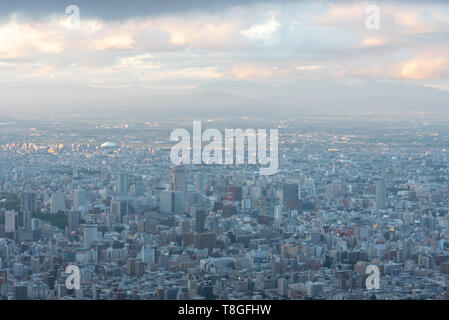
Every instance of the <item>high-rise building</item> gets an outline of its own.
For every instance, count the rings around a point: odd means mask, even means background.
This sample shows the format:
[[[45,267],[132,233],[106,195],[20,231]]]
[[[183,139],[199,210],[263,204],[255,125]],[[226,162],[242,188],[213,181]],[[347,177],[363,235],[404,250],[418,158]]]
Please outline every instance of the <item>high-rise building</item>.
[[[94,243],[98,240],[97,236],[97,232],[98,226],[95,224],[85,224],[83,227],[83,243],[85,247],[90,247],[90,245]]]
[[[183,214],[184,212],[184,193],[182,192],[166,191],[162,191],[160,195],[160,208],[162,213],[172,213]]]
[[[13,296],[14,300],[26,300],[28,299],[27,292],[27,286],[25,285],[20,285],[18,284],[13,286]]]
[[[23,213],[23,226],[25,230],[30,231],[32,230],[32,213],[27,211]]]
[[[31,258],[31,269],[33,274],[40,273],[40,258],[37,256]]]
[[[32,213],[37,211],[36,200],[36,195],[35,193],[27,192],[22,192],[21,197],[21,207],[22,213],[23,213],[27,212]]]
[[[279,278],[278,281],[278,294],[281,296],[286,297],[288,293],[288,281],[284,278]]]
[[[137,260],[134,258],[129,258],[127,262],[127,270],[128,276],[132,276],[135,275],[135,269]]]
[[[288,200],[295,200],[299,199],[299,191],[298,184],[283,184],[282,189],[282,195],[281,193],[282,198],[283,199],[281,199],[284,206]]]
[[[236,186],[229,186],[227,190],[226,199],[227,201],[232,202],[236,201],[239,202],[242,200],[242,187]]]
[[[143,275],[145,266],[145,263],[142,261],[135,258],[129,258],[127,262],[127,270],[128,276],[139,276]]]
[[[202,198],[200,193],[196,192],[186,192],[188,193],[183,193],[184,195],[184,211],[186,214],[190,214],[190,208],[195,205],[200,206],[202,203]]]
[[[61,193],[53,193],[51,196],[51,213],[59,213],[57,212],[62,211],[66,210],[65,197],[65,195]]]
[[[173,191],[177,191],[186,192],[187,190],[187,186],[185,168],[181,167],[173,167],[172,169],[171,167],[170,184],[170,190]]]
[[[216,245],[216,235],[213,233],[203,232],[205,233],[184,233],[183,236],[182,244],[186,247],[192,245],[196,248],[201,250],[207,248],[211,251]]]
[[[141,253],[142,261],[145,263],[155,263],[156,259],[156,247],[154,246],[146,245],[142,248]]]
[[[378,180],[376,183],[376,189],[375,187],[376,193],[376,209],[379,210],[385,210],[386,208],[386,185],[384,180]]]
[[[111,200],[110,204],[111,214],[111,215],[115,216],[118,221],[121,221],[121,218],[126,215],[128,214],[128,201],[124,200]]]
[[[202,194],[203,193],[204,193],[205,186],[204,185],[204,175],[202,172],[198,172],[196,173],[195,174],[194,179],[196,191]]]
[[[17,217],[18,215],[16,211],[12,210],[7,210],[5,213],[5,232],[13,232],[17,231]]]
[[[412,241],[403,239],[401,242],[402,242],[402,262],[406,262],[411,257],[412,253]]]
[[[80,206],[84,206],[86,203],[86,196],[87,194],[85,190],[79,189],[77,190],[72,190],[73,209],[76,210],[78,210]]]
[[[72,210],[67,212],[68,224],[69,231],[77,231],[79,227],[80,213],[81,212],[74,210]]]
[[[129,178],[127,173],[122,172],[118,174],[117,179],[117,193],[121,196],[119,197],[124,198],[128,196],[129,190]]]
[[[276,203],[275,199],[263,197],[258,200],[258,205],[259,215],[262,216],[266,216],[273,217],[274,215],[274,210]]]
[[[190,215],[194,220],[195,232],[200,233],[204,232],[205,226],[205,221],[206,217],[205,210],[201,209],[197,206],[192,206],[190,210]]]

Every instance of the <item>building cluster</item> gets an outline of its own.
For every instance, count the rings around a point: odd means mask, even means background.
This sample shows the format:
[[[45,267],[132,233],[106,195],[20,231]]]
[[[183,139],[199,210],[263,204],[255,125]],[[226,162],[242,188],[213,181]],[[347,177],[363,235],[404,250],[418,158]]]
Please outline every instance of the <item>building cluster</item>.
[[[416,145],[405,140],[382,137],[369,139],[363,135],[298,133],[292,128],[280,129],[279,173],[269,176],[260,176],[256,165],[171,165],[169,156],[170,148],[165,145],[151,147],[119,145],[110,142],[87,145],[62,145],[30,147],[26,143],[2,145],[0,151],[0,299],[447,299],[449,282],[449,188],[446,150],[423,143]],[[80,271],[80,289],[67,289],[67,265],[76,265]],[[380,271],[380,289],[368,290],[366,267],[376,265]]]

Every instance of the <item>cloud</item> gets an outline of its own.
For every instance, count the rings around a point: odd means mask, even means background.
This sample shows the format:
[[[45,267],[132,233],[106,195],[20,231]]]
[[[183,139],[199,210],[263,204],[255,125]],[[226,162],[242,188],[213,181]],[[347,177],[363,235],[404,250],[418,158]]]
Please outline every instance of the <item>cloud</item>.
[[[382,37],[368,37],[364,39],[363,40],[362,45],[365,46],[369,47],[376,46],[380,46],[385,44],[389,42],[386,38]]]
[[[123,35],[115,35],[109,36],[103,39],[100,39],[96,40],[89,44],[89,49],[91,50],[98,51],[102,51],[112,49],[126,49],[130,48],[134,45],[135,41],[130,35],[126,34],[121,34]]]
[[[265,22],[261,24],[256,24],[245,30],[241,31],[241,34],[253,41],[260,41],[269,42],[273,41],[273,38],[276,31],[278,31],[282,24],[277,21],[274,17],[272,17]]]
[[[117,67],[120,68],[128,68],[149,69],[153,69],[159,67],[156,65],[151,61],[154,57],[154,55],[147,53],[139,55],[120,58]]]
[[[222,77],[223,73],[219,72],[217,67],[211,66],[204,67],[189,67],[170,69],[166,69],[141,76],[141,80],[149,80],[174,79],[217,79]]]
[[[108,19],[86,15],[84,5],[80,5],[81,18],[79,30],[68,30],[65,14],[41,16],[37,19],[16,15],[0,21],[0,74],[5,79],[28,81],[40,77],[47,77],[70,83],[94,81],[98,84],[117,85],[135,84],[141,81],[141,85],[156,85],[152,82],[163,80],[168,86],[170,81],[181,87],[186,87],[217,78],[258,80],[262,82],[295,80],[295,77],[350,80],[361,78],[402,79],[418,81],[447,79],[447,46],[443,45],[447,41],[449,22],[449,4],[441,3],[421,4],[417,2],[397,3],[386,1],[379,1],[381,24],[380,30],[368,30],[365,26],[365,6],[371,3],[349,1],[328,3],[324,1],[286,1],[281,4],[275,1],[260,2],[252,1],[241,3],[237,1],[220,11],[198,10],[161,15],[141,14],[132,19]]]
[[[236,65],[232,70],[232,74],[236,77],[240,79],[250,79],[265,78],[269,77],[273,75],[275,71],[273,68],[261,65],[257,66],[253,65]]]
[[[323,67],[319,65],[302,65],[300,66],[295,66],[295,69],[299,71],[314,71],[319,70]]]
[[[214,17],[200,17],[200,19],[196,19],[192,21],[180,18],[158,19],[151,25],[169,34],[170,38],[169,39],[170,44],[177,46],[185,46],[191,48],[213,49],[226,48],[235,43],[235,38],[238,33],[238,24],[233,22],[220,21],[221,19]]]
[[[364,3],[341,3],[339,4],[330,4],[327,11],[321,15],[317,15],[315,19],[318,23],[327,24],[333,24],[349,22],[353,22],[357,20],[363,21],[366,16],[365,9],[368,4]]]
[[[429,56],[423,55],[425,56],[419,56],[408,61],[401,66],[400,71],[400,77],[406,79],[428,79],[439,78],[447,75],[449,70],[449,60],[447,55],[443,56],[435,56],[433,55]]]
[[[404,61],[390,62],[384,63],[375,67],[363,68],[355,72],[356,75],[364,77],[377,78],[407,80],[428,80],[446,78],[449,74],[449,57],[447,53],[442,54],[437,52],[426,52],[417,54],[411,58]]]
[[[48,25],[41,25],[37,28],[28,23],[22,24],[17,21],[13,18],[9,23],[0,26],[0,58],[5,58],[9,59],[20,58],[25,56],[32,52],[37,53],[42,53],[53,54],[62,52],[64,47],[64,43],[57,30],[53,29],[50,29]]]

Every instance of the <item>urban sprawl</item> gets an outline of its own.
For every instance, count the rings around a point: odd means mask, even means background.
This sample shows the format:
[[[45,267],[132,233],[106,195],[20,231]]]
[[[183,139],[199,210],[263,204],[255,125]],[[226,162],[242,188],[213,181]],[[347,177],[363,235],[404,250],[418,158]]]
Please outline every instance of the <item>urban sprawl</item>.
[[[33,124],[10,121],[0,125],[0,299],[333,299],[448,299],[449,290],[449,130],[445,121],[436,119],[425,121],[418,118],[389,121],[367,119],[334,119],[270,120],[266,127],[279,129],[279,172],[273,175],[261,176],[257,165],[172,164],[170,160],[170,131],[186,123],[162,123],[136,120],[125,123],[102,120],[79,123],[75,121]],[[366,267],[376,265],[380,271],[380,288],[369,290],[366,286]],[[80,289],[68,289],[66,267],[76,265],[80,271]],[[225,126],[224,120],[210,120],[208,124],[215,127]],[[262,121],[249,123],[247,127],[261,127]]]

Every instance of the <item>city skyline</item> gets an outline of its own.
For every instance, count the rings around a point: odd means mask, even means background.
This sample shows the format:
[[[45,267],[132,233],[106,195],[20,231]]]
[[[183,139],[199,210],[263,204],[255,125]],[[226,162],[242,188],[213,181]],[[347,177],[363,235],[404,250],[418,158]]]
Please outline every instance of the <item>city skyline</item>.
[[[0,289],[0,300],[155,300],[145,308],[163,308],[167,315],[209,317],[241,315],[277,316],[284,305],[297,309],[303,306],[289,300],[449,300],[449,5],[447,1],[404,1],[245,0],[213,1],[199,0],[135,1],[4,1],[0,0]],[[161,300],[172,300],[166,309]],[[316,304],[303,302],[317,311]]]

